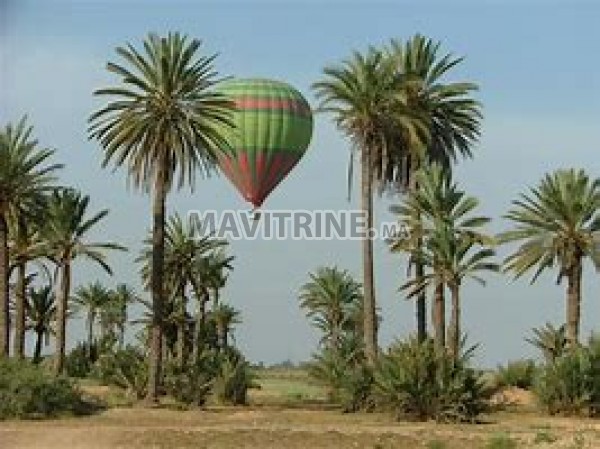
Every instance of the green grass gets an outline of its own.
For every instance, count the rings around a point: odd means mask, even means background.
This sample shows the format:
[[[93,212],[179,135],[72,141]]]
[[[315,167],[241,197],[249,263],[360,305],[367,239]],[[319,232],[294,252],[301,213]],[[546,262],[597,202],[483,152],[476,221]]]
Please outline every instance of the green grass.
[[[288,368],[282,369],[264,369],[256,371],[257,377],[256,381],[260,388],[250,392],[251,403],[261,405],[273,405],[277,404],[286,405],[300,405],[312,403],[322,403],[326,402],[326,393],[324,387],[316,384],[312,381],[305,370]]]

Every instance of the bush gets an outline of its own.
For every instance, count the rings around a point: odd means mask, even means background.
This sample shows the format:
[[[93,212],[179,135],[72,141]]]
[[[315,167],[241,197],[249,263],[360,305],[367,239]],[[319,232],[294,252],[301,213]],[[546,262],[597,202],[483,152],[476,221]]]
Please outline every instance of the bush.
[[[456,361],[448,353],[437,351],[432,341],[419,342],[415,339],[411,339],[406,342],[398,342],[390,348],[387,354],[382,355],[374,373],[373,397],[377,407],[392,411],[398,417],[421,420],[434,419],[438,421],[467,422],[474,422],[481,413],[487,409],[487,401],[491,392],[486,389],[479,373],[469,367],[468,362],[475,348],[465,351]]]
[[[68,376],[78,378],[86,378],[90,373],[94,363],[98,358],[98,346],[93,344],[90,346],[85,343],[80,343],[70,351],[65,358],[64,367],[65,372]]]
[[[327,394],[329,400],[340,405],[346,413],[373,408],[370,400],[373,377],[372,370],[366,365],[361,342],[354,338],[344,338],[340,347],[335,349],[325,347],[319,354],[315,355],[313,360],[308,366],[310,376],[328,388]]]
[[[113,352],[107,352],[101,355],[94,367],[92,375],[97,378],[106,385],[114,385],[125,389],[128,395],[135,398],[140,399],[146,395],[148,378],[147,362],[144,354],[137,348],[128,345],[126,348],[117,350]]]
[[[175,362],[167,364],[165,368],[165,389],[166,393],[182,404],[189,405],[204,405],[210,393],[213,379],[216,371],[214,354],[210,351],[205,351],[200,357],[197,364],[189,363],[181,367]]]
[[[247,403],[247,390],[255,386],[254,381],[254,375],[248,363],[238,351],[232,348],[219,351],[213,349],[204,351],[200,356],[197,363],[188,363],[181,367],[175,362],[167,365],[165,371],[165,392],[179,402],[188,405],[204,405],[210,395],[218,404],[243,405]]]
[[[8,360],[0,360],[0,418],[35,418],[50,417],[65,414],[76,414],[84,411],[84,405],[80,393],[71,381],[64,377],[56,377],[48,373],[41,367],[33,365],[26,361]]]
[[[218,368],[213,381],[212,388],[212,392],[216,401],[221,404],[239,405],[243,405],[247,404],[247,390],[255,386],[255,376],[248,363],[238,351],[229,348],[225,351],[218,354]]]
[[[509,362],[504,366],[499,366],[495,378],[496,387],[516,387],[524,389],[530,389],[533,385],[535,378],[537,368],[534,361],[530,360],[519,360]]]
[[[600,412],[600,339],[593,335],[586,346],[582,346],[568,350],[560,356],[544,364],[536,380],[534,391],[542,407],[550,414],[582,415],[593,416],[598,416]]]

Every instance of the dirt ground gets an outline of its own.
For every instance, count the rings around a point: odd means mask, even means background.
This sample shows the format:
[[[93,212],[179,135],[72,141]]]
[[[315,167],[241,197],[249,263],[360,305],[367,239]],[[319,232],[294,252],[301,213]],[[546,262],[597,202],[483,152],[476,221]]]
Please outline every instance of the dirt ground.
[[[526,413],[505,413],[494,415],[492,423],[477,425],[437,425],[433,423],[395,423],[389,416],[376,414],[342,414],[336,411],[268,407],[226,408],[197,411],[181,411],[161,409],[113,408],[94,416],[44,421],[12,421],[0,423],[0,449],[42,449],[166,448],[276,448],[297,449],[304,448],[361,448],[502,449],[514,447],[557,448],[571,449],[600,448],[600,421],[559,418],[549,419]],[[516,446],[493,444],[493,440],[506,435],[516,442]]]
[[[440,425],[433,423],[418,423],[396,422],[388,414],[345,414],[327,405],[324,389],[311,383],[306,373],[296,370],[263,371],[259,379],[261,388],[250,390],[250,407],[209,407],[204,410],[181,411],[170,408],[146,409],[122,401],[121,390],[86,382],[80,386],[86,394],[101,399],[112,406],[104,411],[90,416],[38,421],[0,421],[0,449],[160,449],[189,449],[193,448],[228,449],[250,448],[265,449],[330,449],[334,448],[383,449],[389,448],[410,449],[510,449],[525,448],[554,449],[600,449],[600,420],[543,417],[537,413],[531,393],[517,389],[505,389],[493,402],[505,404],[508,410],[490,415],[487,423],[474,425]]]

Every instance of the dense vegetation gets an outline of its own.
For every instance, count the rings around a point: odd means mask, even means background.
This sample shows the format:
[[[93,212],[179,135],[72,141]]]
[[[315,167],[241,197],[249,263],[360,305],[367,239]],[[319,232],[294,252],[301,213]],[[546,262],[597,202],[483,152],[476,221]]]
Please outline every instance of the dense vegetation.
[[[312,377],[327,387],[328,399],[347,411],[385,410],[402,419],[476,422],[489,407],[494,389],[515,387],[533,390],[545,412],[598,415],[600,407],[600,341],[593,336],[584,346],[580,341],[581,286],[585,263],[600,269],[600,180],[579,169],[561,169],[549,174],[518,198],[507,213],[507,230],[499,235],[489,233],[490,218],[480,214],[480,201],[467,193],[452,179],[453,165],[460,157],[471,157],[483,118],[474,83],[447,79],[463,59],[440,53],[441,44],[419,35],[404,42],[392,41],[325,68],[323,78],[313,85],[321,108],[350,139],[361,163],[361,205],[373,227],[373,190],[397,195],[392,209],[402,230],[387,242],[391,252],[403,255],[411,275],[397,281],[403,294],[416,303],[416,335],[381,349],[377,336],[378,323],[387,317],[379,315],[374,286],[373,241],[365,236],[362,247],[363,269],[362,283],[338,267],[317,267],[299,293],[300,305],[322,337],[309,368]],[[152,195],[152,230],[139,238],[144,247],[136,259],[143,288],[140,292],[120,282],[79,284],[73,269],[81,259],[90,260],[106,273],[113,274],[106,255],[127,249],[113,240],[91,241],[89,235],[100,228],[109,211],[92,207],[89,195],[60,183],[61,164],[53,160],[58,154],[38,143],[27,117],[0,130],[0,417],[35,417],[79,411],[84,403],[73,379],[86,378],[121,388],[132,401],[145,399],[153,404],[164,396],[186,406],[201,406],[209,402],[234,405],[247,404],[247,391],[254,386],[254,373],[231,336],[242,315],[221,295],[235,264],[227,241],[202,234],[177,213],[166,216],[166,202],[173,191],[217,170],[217,156],[226,146],[222,133],[229,127],[233,103],[215,90],[220,78],[214,68],[215,56],[202,56],[200,42],[175,33],[161,37],[151,33],[139,48],[129,45],[116,49],[121,62],[106,65],[118,82],[93,93],[107,102],[89,117],[89,135],[103,150],[105,164],[124,168],[135,186]],[[552,269],[567,284],[565,325],[538,327],[528,341],[541,351],[540,361],[513,361],[499,368],[492,383],[471,364],[477,346],[467,347],[461,313],[463,285],[472,280],[483,284],[487,275],[507,272],[517,277],[532,273],[535,282],[543,271]],[[74,316],[86,320],[86,337],[67,354],[68,323]],[[509,242],[518,246],[504,262],[497,259],[496,248]],[[25,354],[25,338],[28,332],[36,339],[33,354]],[[144,309],[143,316],[129,317],[133,303]],[[51,339],[56,347],[52,357],[43,356]],[[428,327],[426,305],[431,307],[432,325]],[[451,305],[451,317],[445,316],[447,298]]]

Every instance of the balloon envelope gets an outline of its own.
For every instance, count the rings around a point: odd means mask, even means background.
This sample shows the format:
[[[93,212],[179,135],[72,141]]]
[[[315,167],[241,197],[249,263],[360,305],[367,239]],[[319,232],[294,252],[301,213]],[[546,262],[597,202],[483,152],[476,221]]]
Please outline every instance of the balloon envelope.
[[[247,201],[258,207],[299,161],[308,147],[312,135],[313,121],[310,106],[301,94],[288,84],[279,81],[264,79],[236,79],[222,83],[218,90],[234,102],[235,110],[233,117],[234,128],[225,132],[231,148],[219,154],[219,165],[223,172]]]

